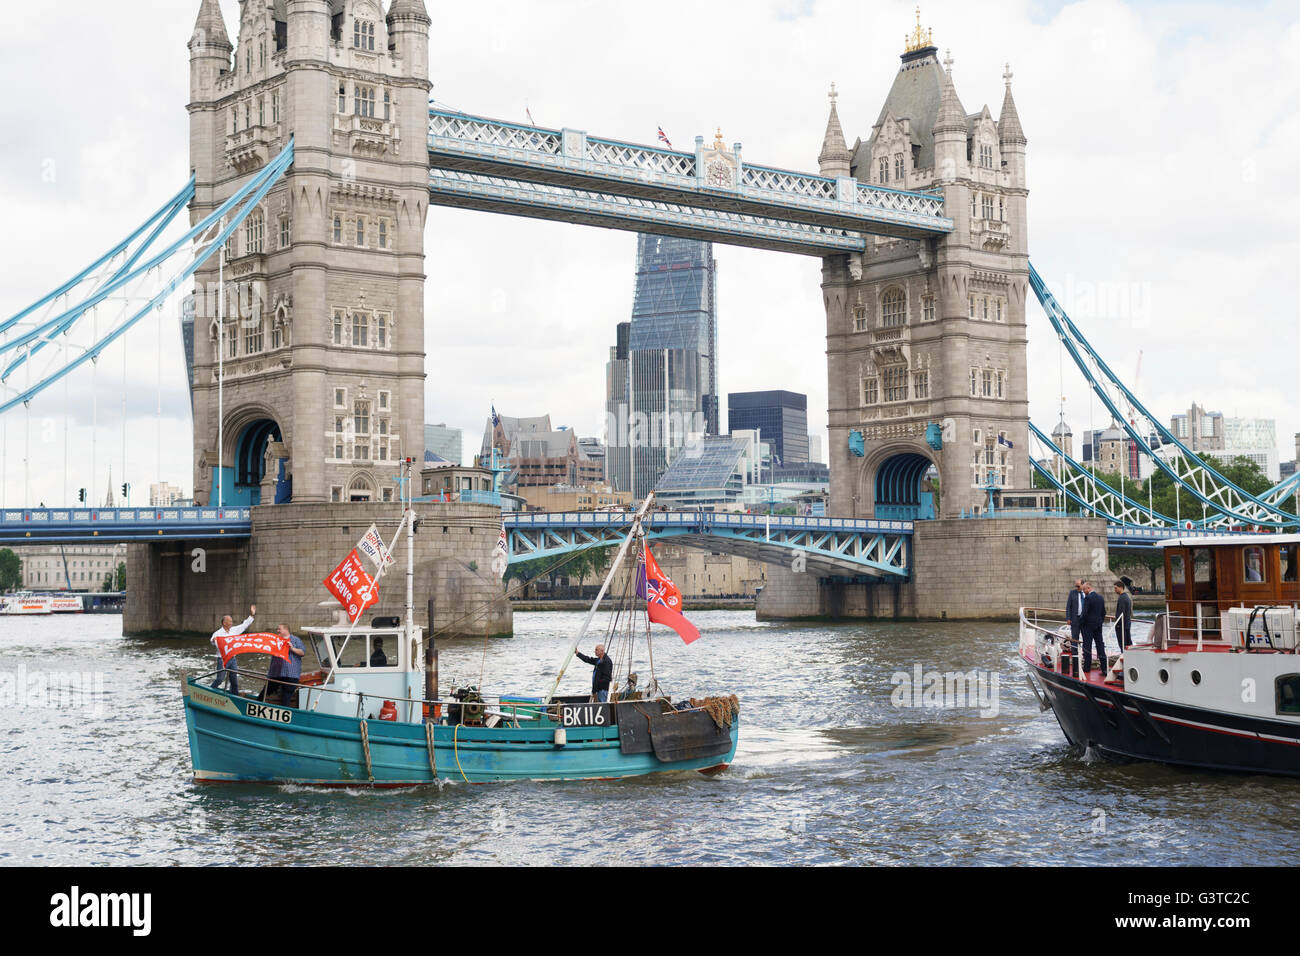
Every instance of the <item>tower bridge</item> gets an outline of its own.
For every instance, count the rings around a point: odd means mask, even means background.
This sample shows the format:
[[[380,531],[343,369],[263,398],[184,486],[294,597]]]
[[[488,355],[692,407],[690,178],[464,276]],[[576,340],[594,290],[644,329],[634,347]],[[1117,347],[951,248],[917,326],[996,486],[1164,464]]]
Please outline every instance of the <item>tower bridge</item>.
[[[1159,532],[1162,517],[1058,473],[1054,485],[1092,517],[990,518],[984,512],[994,496],[1032,495],[1035,470],[1028,413],[1026,306],[1035,295],[1094,390],[1113,408],[1117,382],[1028,265],[1026,143],[1007,68],[999,112],[962,105],[952,65],[917,24],[877,117],[849,146],[833,90],[815,173],[751,163],[740,143],[698,136],[691,151],[660,149],[570,129],[525,125],[429,107],[430,16],[419,0],[242,0],[233,40],[215,0],[202,0],[189,44],[191,183],[132,237],[60,289],[0,325],[1,380],[62,334],[85,327],[97,301],[147,280],[175,255],[184,260],[165,284],[143,296],[144,308],[86,344],[80,356],[21,390],[7,385],[0,410],[25,404],[115,339],[177,287],[196,292],[192,380],[194,493],[218,518],[136,514],[116,526],[139,539],[153,532],[175,542],[212,532],[248,540],[229,571],[256,586],[274,557],[256,559],[259,533],[302,556],[328,532],[343,543],[360,514],[398,496],[394,460],[421,457],[425,400],[425,222],[430,205],[449,206],[739,245],[819,258],[826,338],[832,517],[818,527],[698,515],[655,516],[652,534],[773,562],[767,614],[963,615],[997,609],[943,593],[955,573],[972,591],[1000,591],[1012,579],[1025,603],[1055,601],[1061,579],[1097,571],[1108,540],[1142,544]],[[425,522],[432,590],[464,601],[464,579],[444,570],[452,564],[489,566],[499,516],[439,505]],[[1220,525],[1283,527],[1298,520],[1282,508],[1290,487],[1248,496],[1188,453],[1166,471],[1197,494]],[[616,520],[518,517],[507,520],[514,560],[598,545],[618,531]],[[0,519],[3,535],[74,537],[97,531],[95,513],[17,509]],[[183,242],[145,254],[186,203],[192,228]],[[144,587],[185,575],[150,552]],[[786,566],[798,554],[811,573],[796,574]],[[498,631],[508,609],[483,628]]]

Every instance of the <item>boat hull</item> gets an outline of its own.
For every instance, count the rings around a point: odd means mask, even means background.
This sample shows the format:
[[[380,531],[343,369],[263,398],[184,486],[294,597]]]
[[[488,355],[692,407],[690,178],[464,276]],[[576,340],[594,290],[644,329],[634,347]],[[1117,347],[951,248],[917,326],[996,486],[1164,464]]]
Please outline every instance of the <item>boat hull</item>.
[[[181,682],[195,781],[378,787],[420,786],[444,779],[478,783],[518,780],[570,780],[609,779],[672,771],[721,769],[733,760],[738,740],[738,719],[733,719],[727,752],[684,760],[662,761],[652,753],[623,753],[618,726],[567,728],[567,745],[554,744],[554,727],[518,729],[433,725],[431,758],[426,725],[352,718],[268,705],[185,679]]]
[[[1140,697],[1111,686],[1099,686],[1029,662],[1066,737],[1073,745],[1091,748],[1111,758],[1154,761],[1199,769],[1300,776],[1300,724],[1226,713]]]

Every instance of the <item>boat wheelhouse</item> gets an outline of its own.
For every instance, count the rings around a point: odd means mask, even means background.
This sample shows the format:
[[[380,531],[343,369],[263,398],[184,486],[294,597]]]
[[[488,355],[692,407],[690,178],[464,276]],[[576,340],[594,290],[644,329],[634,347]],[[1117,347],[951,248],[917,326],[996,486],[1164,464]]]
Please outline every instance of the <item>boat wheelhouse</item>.
[[[1246,535],[1230,538],[1189,537],[1164,540],[1166,610],[1147,628],[1135,629],[1133,646],[1110,655],[1105,672],[1079,673],[1079,654],[1061,612],[1021,609],[1020,653],[1030,669],[1030,681],[1044,708],[1051,707],[1069,742],[1108,756],[1150,760],[1195,767],[1300,776],[1300,654],[1297,647],[1297,623],[1300,619],[1299,535]],[[1108,651],[1115,642],[1113,627],[1107,637]]]

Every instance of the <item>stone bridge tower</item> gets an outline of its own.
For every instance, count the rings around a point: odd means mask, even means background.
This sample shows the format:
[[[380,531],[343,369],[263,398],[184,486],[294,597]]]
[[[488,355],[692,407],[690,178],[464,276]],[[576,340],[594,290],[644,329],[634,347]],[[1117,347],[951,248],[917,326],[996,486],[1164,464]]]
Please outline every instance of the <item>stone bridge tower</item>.
[[[935,47],[917,25],[878,119],[867,138],[848,149],[832,95],[831,112],[819,161],[824,176],[854,175],[859,181],[893,189],[942,191],[955,231],[944,237],[914,241],[869,236],[865,254],[825,258],[822,285],[827,322],[832,514],[886,518],[949,517],[985,508],[990,480],[999,489],[1032,487],[1028,453],[1025,307],[1028,288],[1025,140],[1011,92],[1009,67],[1000,117],[995,121],[988,108],[967,114],[954,88],[951,56],[941,65]],[[938,482],[926,476],[937,466]]]
[[[221,499],[228,504],[378,500],[397,496],[395,458],[423,456],[424,381],[423,254],[427,193],[428,16],[422,0],[393,0],[386,12],[379,0],[241,0],[236,44],[231,43],[216,0],[202,0],[190,47],[191,66],[191,160],[197,183],[190,214],[195,222],[222,203],[294,138],[295,163],[228,242],[224,267],[224,329],[218,323],[218,256],[213,256],[197,274],[193,385],[195,490],[204,505]],[[219,420],[217,348],[222,347],[224,383]]]

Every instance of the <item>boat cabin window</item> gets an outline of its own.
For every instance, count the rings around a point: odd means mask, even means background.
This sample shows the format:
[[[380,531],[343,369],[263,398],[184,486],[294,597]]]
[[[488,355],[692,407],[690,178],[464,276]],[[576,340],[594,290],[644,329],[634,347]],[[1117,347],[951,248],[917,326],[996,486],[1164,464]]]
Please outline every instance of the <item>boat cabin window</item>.
[[[332,638],[335,654],[341,668],[380,668],[397,667],[399,663],[399,635],[395,633],[381,634],[353,634],[349,640],[346,634],[334,634]]]
[[[1300,715],[1300,673],[1280,676],[1276,681],[1276,710],[1277,714]]]
[[[319,635],[310,635],[311,646],[316,658],[317,663],[315,668],[303,668],[306,669],[324,669],[330,666],[330,658],[327,645],[324,638]]]
[[[1192,598],[1199,601],[1214,601],[1217,596],[1215,565],[1213,554],[1209,548],[1196,548],[1192,553],[1194,591]]]
[[[1185,558],[1183,554],[1171,554],[1169,563],[1170,575],[1170,593],[1169,598],[1175,600],[1182,600],[1186,598],[1186,575]]]
[[[1297,545],[1285,545],[1280,548],[1281,580],[1285,583],[1293,583],[1297,581]]]
[[[1265,554],[1263,547],[1251,546],[1243,549],[1243,581],[1247,583],[1265,583],[1267,579],[1264,560]]]

